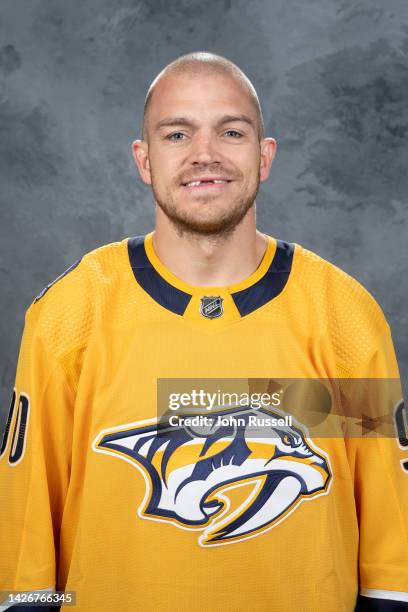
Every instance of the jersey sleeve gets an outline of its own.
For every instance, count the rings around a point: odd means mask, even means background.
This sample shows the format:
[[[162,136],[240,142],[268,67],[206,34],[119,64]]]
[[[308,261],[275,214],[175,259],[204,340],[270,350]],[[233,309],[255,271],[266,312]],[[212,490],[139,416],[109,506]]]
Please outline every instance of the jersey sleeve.
[[[4,592],[14,591],[55,590],[57,585],[59,546],[59,532],[70,475],[73,409],[74,397],[60,365],[47,348],[47,340],[39,336],[37,322],[40,305],[34,303],[26,313],[24,329],[21,341],[14,388],[6,426],[1,437],[0,462],[0,540],[1,544],[0,567],[0,610],[8,609],[9,601]]]
[[[360,533],[359,554],[359,593],[356,611],[408,611],[408,447],[407,414],[404,406],[397,362],[389,325],[385,322],[383,330],[380,334],[373,353],[359,373],[359,377],[365,380],[380,379],[386,390],[388,382],[394,391],[388,395],[393,396],[390,420],[398,419],[393,424],[393,435],[377,435],[370,437],[359,436],[347,441],[354,473],[356,507]],[[386,393],[381,392],[375,403],[386,402]],[[388,412],[386,407],[382,412]]]

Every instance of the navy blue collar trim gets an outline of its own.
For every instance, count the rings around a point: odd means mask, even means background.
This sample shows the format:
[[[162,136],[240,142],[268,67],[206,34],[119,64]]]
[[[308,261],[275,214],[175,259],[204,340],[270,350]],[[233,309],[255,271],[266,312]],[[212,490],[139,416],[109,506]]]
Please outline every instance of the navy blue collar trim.
[[[137,236],[128,239],[128,250],[131,266],[136,279],[140,286],[157,302],[165,308],[179,315],[183,315],[192,296],[168,283],[154,268],[147,256],[144,245],[144,236]]]
[[[128,239],[128,251],[130,263],[137,282],[157,303],[176,314],[183,315],[191,299],[192,295],[181,290],[168,283],[155,269],[148,258],[144,246],[144,236],[136,236]],[[294,251],[294,245],[285,241],[277,240],[277,248],[272,262],[265,275],[254,284],[243,290],[231,294],[241,316],[249,314],[280,294],[287,282],[290,274]]]
[[[270,266],[264,276],[251,286],[243,290],[233,293],[232,297],[242,317],[259,308],[280,294],[284,288],[288,280],[290,273],[293,259],[294,249],[294,244],[286,242],[281,240],[277,240],[276,252]]]

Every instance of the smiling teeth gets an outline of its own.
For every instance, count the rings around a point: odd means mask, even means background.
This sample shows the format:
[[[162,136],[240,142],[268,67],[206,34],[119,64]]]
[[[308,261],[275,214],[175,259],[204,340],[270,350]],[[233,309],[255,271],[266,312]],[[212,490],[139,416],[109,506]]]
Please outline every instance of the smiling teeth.
[[[187,186],[197,186],[201,184],[201,181],[195,181],[193,182],[187,183],[186,187]]]
[[[187,187],[196,186],[207,183],[220,184],[227,183],[227,181],[225,180],[214,180],[212,181],[196,181],[190,182],[186,184]]]

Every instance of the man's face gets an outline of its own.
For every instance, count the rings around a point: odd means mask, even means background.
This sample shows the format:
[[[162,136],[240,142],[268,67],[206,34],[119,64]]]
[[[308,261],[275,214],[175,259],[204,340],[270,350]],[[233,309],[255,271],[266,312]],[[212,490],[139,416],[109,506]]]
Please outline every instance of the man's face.
[[[256,111],[245,89],[231,78],[218,75],[194,76],[171,75],[162,79],[157,85],[152,97],[147,126],[149,137],[146,167],[143,180],[151,184],[156,202],[178,228],[197,234],[212,235],[231,231],[242,219],[254,203],[261,179],[260,166],[261,153]],[[219,183],[205,182],[209,180],[223,181]],[[199,185],[190,184],[201,180]]]

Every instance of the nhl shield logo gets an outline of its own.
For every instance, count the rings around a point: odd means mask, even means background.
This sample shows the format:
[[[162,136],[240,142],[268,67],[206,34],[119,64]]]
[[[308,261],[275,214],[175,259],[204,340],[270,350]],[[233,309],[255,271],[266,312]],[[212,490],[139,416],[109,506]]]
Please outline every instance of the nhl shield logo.
[[[220,317],[224,313],[223,302],[223,298],[219,296],[204,296],[201,298],[200,311],[201,315],[207,318],[212,319]]]

